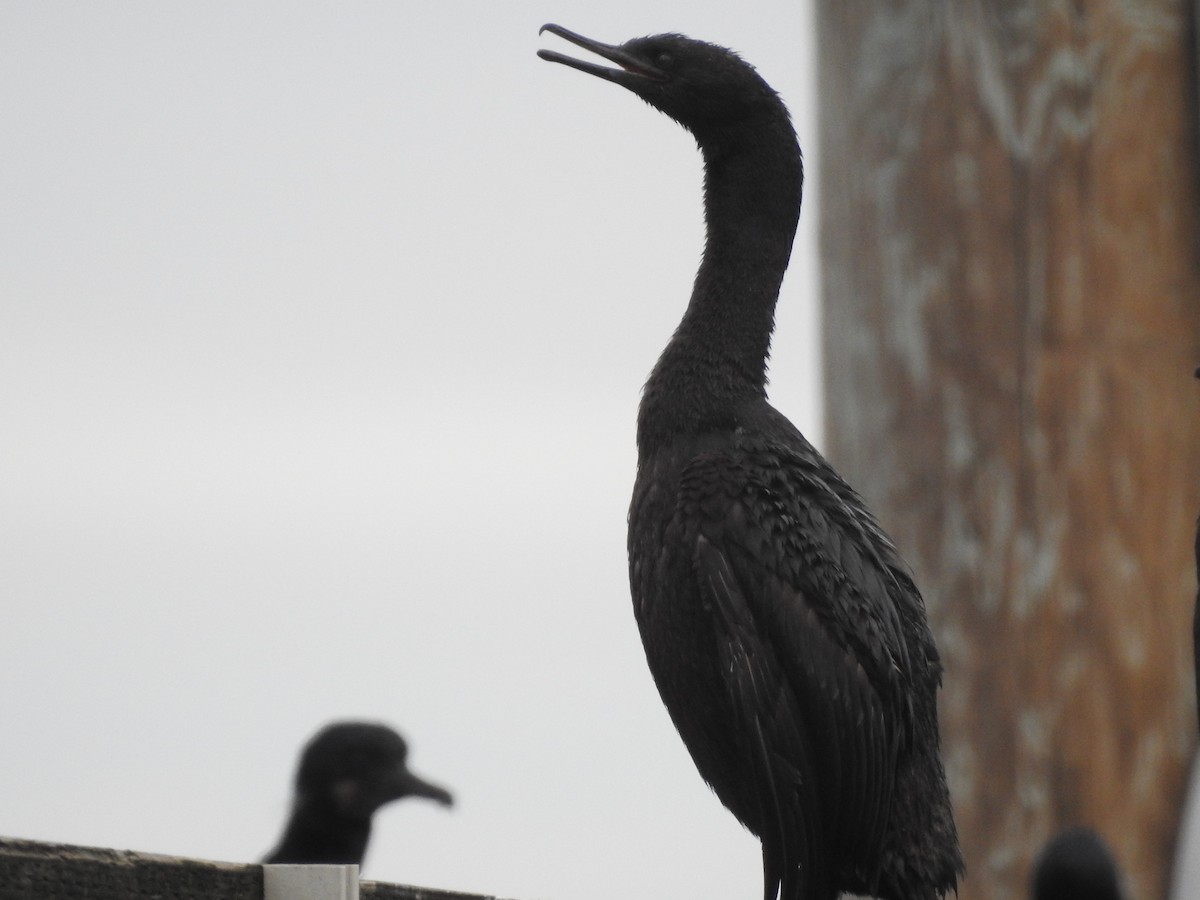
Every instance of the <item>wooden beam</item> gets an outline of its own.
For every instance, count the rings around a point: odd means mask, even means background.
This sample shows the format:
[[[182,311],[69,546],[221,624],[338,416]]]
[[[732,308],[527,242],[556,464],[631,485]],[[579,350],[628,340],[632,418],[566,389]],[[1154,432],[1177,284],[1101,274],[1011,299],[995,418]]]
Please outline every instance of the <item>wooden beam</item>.
[[[961,900],[1023,896],[1031,858],[1045,839],[1063,825],[1090,824],[1114,846],[1133,896],[1164,896],[1186,774],[1197,736],[1190,633],[1195,581],[1191,546],[1200,494],[1200,388],[1191,378],[1200,357],[1200,293],[1195,95],[1190,5],[1179,2],[851,2],[818,0],[823,283],[828,455],[874,507],[918,574],[947,670],[942,702],[943,744],[968,871]]]
[[[0,897],[4,900],[78,900],[82,898],[138,898],[161,897],[176,900],[264,900],[264,869],[271,869],[275,878],[288,875],[282,870],[306,868],[347,869],[358,867],[296,867],[216,862],[102,848],[72,846],[0,837]],[[356,893],[364,900],[497,900],[492,896],[369,881],[357,882],[354,892],[343,874],[342,883],[350,897]]]

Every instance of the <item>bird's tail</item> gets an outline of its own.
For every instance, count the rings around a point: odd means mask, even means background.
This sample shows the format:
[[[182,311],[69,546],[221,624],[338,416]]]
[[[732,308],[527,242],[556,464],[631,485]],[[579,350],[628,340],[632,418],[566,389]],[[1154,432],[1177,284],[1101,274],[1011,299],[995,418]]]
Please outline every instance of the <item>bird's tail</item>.
[[[918,730],[917,742],[901,765],[895,788],[891,821],[903,826],[891,828],[885,843],[879,896],[901,900],[936,900],[955,890],[964,868],[938,744],[936,717],[929,728]]]

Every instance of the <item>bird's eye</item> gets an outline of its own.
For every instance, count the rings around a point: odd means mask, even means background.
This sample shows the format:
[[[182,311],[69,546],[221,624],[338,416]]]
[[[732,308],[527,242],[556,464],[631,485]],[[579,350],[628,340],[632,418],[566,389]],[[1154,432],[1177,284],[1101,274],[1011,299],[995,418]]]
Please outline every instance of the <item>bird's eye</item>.
[[[669,68],[674,63],[674,58],[672,54],[666,51],[659,51],[655,57],[655,65],[661,69]]]

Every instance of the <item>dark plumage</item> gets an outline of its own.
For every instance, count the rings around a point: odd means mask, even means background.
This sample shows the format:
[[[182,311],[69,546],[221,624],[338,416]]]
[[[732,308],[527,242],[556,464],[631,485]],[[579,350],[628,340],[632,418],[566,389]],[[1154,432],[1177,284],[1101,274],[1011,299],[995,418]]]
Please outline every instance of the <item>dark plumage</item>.
[[[1036,860],[1031,884],[1033,900],[1121,900],[1118,868],[1105,842],[1091,829],[1080,827],[1063,831],[1048,842]]]
[[[386,726],[368,723],[348,722],[330,724],[315,735],[303,750],[295,780],[295,793],[290,817],[279,845],[263,860],[269,864],[362,864],[369,838],[373,813],[389,802],[411,796],[429,798],[449,807],[452,803],[451,793],[418,777],[407,769],[407,745],[400,735]]]
[[[857,495],[786,418],[766,401],[766,365],[779,287],[789,260],[801,202],[803,164],[785,105],[749,64],[725,48],[670,33],[607,46],[550,24],[548,30],[622,67],[613,69],[542,50],[539,55],[620,84],[691,131],[704,157],[707,240],[688,309],[647,382],[638,418],[638,472],[630,511],[628,545],[633,603],[649,665],[667,709],[702,775],[736,817],[762,840],[765,898],[828,900],[844,890],[899,900],[927,900],[954,888],[962,866],[940,754],[935,698],[942,671],[920,595],[893,544]]]

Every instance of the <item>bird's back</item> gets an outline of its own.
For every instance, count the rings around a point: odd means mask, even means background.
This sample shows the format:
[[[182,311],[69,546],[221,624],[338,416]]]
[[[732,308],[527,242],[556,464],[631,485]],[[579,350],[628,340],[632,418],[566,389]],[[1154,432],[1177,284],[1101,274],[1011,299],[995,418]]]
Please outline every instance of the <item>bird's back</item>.
[[[869,891],[897,897],[934,897],[953,884],[960,864],[938,750],[935,696],[941,670],[919,595],[891,543],[860,499],[792,425],[762,399],[741,404],[726,427],[681,433],[643,445],[630,515],[629,548],[632,593],[648,661],[670,713],[704,778],[742,822],[763,839],[768,890],[782,879],[785,898],[833,896],[839,890]]]

